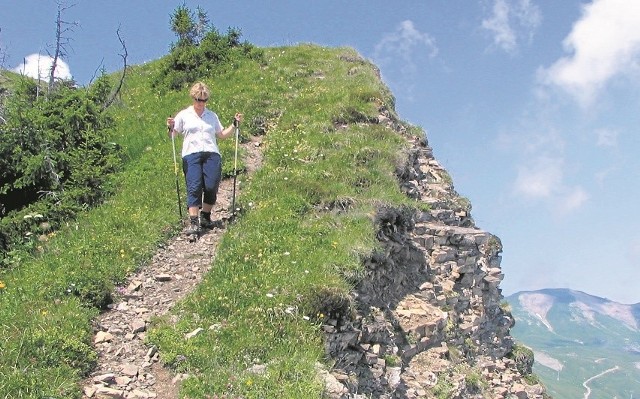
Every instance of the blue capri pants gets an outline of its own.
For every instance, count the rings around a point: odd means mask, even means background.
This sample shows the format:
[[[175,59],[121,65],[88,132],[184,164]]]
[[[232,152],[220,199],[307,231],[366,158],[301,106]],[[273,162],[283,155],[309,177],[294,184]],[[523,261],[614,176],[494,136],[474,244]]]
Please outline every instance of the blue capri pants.
[[[222,170],[221,157],[219,153],[213,152],[200,152],[187,155],[183,157],[183,171],[185,175],[187,198],[187,205],[189,208],[194,207],[201,207],[203,202],[212,205],[216,204],[218,188],[221,180]]]

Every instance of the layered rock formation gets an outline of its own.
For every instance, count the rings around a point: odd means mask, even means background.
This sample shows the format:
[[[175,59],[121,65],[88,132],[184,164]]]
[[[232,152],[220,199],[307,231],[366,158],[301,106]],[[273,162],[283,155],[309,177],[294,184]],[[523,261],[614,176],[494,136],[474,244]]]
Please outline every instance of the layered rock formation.
[[[324,373],[328,397],[341,399],[354,398],[540,398],[547,397],[543,389],[529,373],[532,359],[514,354],[514,342],[508,333],[514,321],[509,311],[501,306],[502,298],[499,284],[503,277],[500,266],[502,245],[497,237],[476,227],[470,213],[470,203],[455,192],[448,174],[435,159],[426,139],[412,137],[406,165],[396,172],[404,192],[428,210],[418,211],[407,209],[380,209],[377,218],[378,237],[383,249],[364,260],[367,277],[358,281],[352,299],[355,315],[337,317],[325,325],[327,354],[336,362],[330,373]],[[389,118],[381,116],[381,122],[389,122]]]

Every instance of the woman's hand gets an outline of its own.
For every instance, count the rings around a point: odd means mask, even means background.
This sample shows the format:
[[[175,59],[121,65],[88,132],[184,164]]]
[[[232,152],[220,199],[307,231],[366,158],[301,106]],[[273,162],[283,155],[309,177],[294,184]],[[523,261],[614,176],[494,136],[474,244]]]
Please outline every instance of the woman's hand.
[[[234,117],[233,124],[236,127],[238,127],[242,120],[243,116],[244,115],[240,113],[236,113]]]
[[[173,137],[173,132],[175,124],[175,122],[174,118],[170,117],[168,117],[166,121],[166,123],[168,130],[168,135],[171,137]]]

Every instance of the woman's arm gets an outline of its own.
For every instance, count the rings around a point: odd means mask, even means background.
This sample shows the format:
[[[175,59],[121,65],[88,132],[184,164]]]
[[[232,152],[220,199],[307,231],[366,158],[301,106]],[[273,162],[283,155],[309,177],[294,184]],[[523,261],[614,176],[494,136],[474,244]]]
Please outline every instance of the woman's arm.
[[[234,117],[234,119],[231,125],[224,129],[220,132],[217,135],[218,138],[223,139],[228,137],[234,134],[235,128],[238,124],[239,125],[242,120],[243,115],[240,113],[236,113]]]

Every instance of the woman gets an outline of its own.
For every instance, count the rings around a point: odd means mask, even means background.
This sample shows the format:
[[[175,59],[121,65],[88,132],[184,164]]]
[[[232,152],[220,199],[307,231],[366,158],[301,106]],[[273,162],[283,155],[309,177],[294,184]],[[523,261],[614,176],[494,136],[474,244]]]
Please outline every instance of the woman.
[[[216,202],[218,187],[221,179],[222,171],[221,157],[217,143],[217,139],[223,139],[233,135],[234,127],[238,126],[242,119],[242,114],[236,113],[232,123],[227,128],[223,127],[216,113],[206,108],[206,103],[210,96],[210,91],[204,83],[198,82],[191,87],[190,94],[193,101],[192,105],[181,111],[173,118],[167,118],[167,125],[169,129],[169,136],[173,138],[177,132],[184,135],[182,151],[183,171],[185,175],[187,196],[187,202],[190,224],[186,232],[189,235],[199,234],[200,228],[212,228],[214,225],[211,219],[211,210]]]

